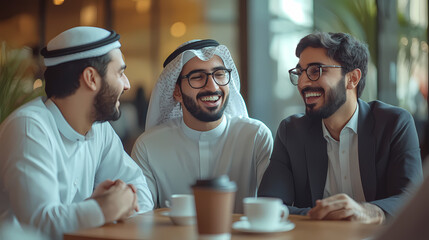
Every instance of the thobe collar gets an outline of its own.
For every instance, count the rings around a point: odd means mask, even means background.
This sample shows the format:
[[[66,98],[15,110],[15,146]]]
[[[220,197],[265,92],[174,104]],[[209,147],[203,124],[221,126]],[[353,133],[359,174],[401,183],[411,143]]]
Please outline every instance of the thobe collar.
[[[67,121],[64,117],[59,109],[56,105],[51,99],[47,99],[45,103],[46,106],[51,113],[61,134],[69,140],[74,142],[87,140],[93,137],[94,133],[93,134],[92,126],[91,128],[86,135],[83,135],[74,130]]]
[[[200,131],[194,130],[188,127],[184,122],[183,118],[182,117],[181,123],[181,127],[186,136],[187,136],[192,139],[198,141],[210,141],[214,139],[214,138],[218,138],[222,135],[225,130],[227,126],[227,117],[225,114],[221,122],[218,126],[211,130],[207,131]]]

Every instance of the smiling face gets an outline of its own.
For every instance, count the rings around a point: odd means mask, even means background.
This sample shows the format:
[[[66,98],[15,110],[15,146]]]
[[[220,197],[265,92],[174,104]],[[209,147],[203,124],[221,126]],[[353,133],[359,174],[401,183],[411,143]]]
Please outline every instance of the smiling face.
[[[229,93],[229,85],[220,86],[214,81],[212,75],[208,75],[207,83],[203,88],[195,89],[190,86],[187,78],[180,79],[180,87],[177,83],[174,93],[174,96],[177,101],[181,103],[183,112],[183,117],[186,124],[192,128],[197,129],[204,129],[203,125],[206,123],[211,123],[215,125],[219,124],[228,101]],[[200,71],[208,73],[211,73],[219,69],[225,69],[222,59],[219,56],[215,55],[208,61],[203,61],[196,57],[193,58],[184,65],[180,75],[181,76],[187,75],[191,72]]]
[[[129,90],[130,86],[128,79],[124,73],[126,66],[122,57],[122,53],[119,49],[115,49],[110,52],[111,60],[107,67],[106,74],[101,80],[101,87],[99,91],[95,97],[94,105],[95,115],[95,121],[100,121],[100,122],[113,120],[114,121],[120,118],[119,102],[119,98],[125,90]]]
[[[304,101],[306,108],[306,114],[312,117],[328,118],[342,107],[347,100],[346,84],[345,80],[346,76],[343,76],[341,68],[322,68],[322,74],[317,81],[311,81],[307,76],[305,72],[302,73],[298,82],[298,89]],[[308,47],[303,50],[300,56],[299,62],[297,67],[304,69],[313,64],[322,65],[341,65],[340,63],[330,58],[326,54],[326,49],[322,48],[316,48]]]

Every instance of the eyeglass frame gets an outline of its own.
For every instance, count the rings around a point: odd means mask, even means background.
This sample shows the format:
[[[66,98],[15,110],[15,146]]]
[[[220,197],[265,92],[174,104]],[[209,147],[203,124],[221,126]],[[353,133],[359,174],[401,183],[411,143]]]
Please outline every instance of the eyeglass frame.
[[[232,69],[224,68],[219,68],[210,73],[208,73],[202,70],[193,70],[188,73],[188,74],[180,76],[179,79],[182,79],[187,78],[189,86],[194,89],[199,89],[203,88],[207,85],[209,77],[210,74],[215,83],[219,86],[225,86],[229,84],[231,80],[231,75]],[[191,74],[195,74],[193,73],[202,73],[206,74],[205,84],[200,87],[193,87],[190,82],[190,78],[189,78]],[[219,84],[213,74],[220,70],[227,71],[228,73],[228,82],[224,84]]]
[[[296,67],[289,70],[288,71],[290,80],[293,85],[297,86],[299,81],[299,79],[304,71],[305,71],[306,74],[309,80],[314,81],[318,81],[322,75],[322,69],[325,68],[344,68],[343,66],[337,65],[331,65],[315,64],[311,64],[304,69],[302,68]],[[319,74],[317,78],[316,79],[312,79],[308,73],[307,70],[309,68],[313,66],[317,66],[319,69]],[[292,74],[291,72],[296,69],[300,69],[301,73],[300,75],[296,74]],[[292,75],[294,75],[298,76],[296,83],[292,80]]]

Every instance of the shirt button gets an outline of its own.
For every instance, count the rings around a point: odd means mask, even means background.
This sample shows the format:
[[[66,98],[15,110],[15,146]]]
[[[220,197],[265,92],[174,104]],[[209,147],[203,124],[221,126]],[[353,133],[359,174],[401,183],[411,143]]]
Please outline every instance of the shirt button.
[[[344,176],[344,180],[347,180],[347,176]]]
[[[345,154],[345,151],[342,151],[342,154]]]

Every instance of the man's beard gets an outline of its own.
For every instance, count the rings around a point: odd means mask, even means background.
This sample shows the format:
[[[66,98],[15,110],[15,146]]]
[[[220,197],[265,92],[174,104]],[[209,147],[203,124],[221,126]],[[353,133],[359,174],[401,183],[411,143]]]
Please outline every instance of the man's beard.
[[[329,118],[333,114],[345,103],[347,98],[346,94],[345,81],[345,75],[342,78],[333,89],[331,89],[326,97],[326,103],[318,110],[314,110],[315,104],[306,104],[306,114],[311,118],[323,118],[321,119]],[[302,90],[304,92],[310,90],[317,90],[309,87]]]
[[[95,121],[99,122],[110,121],[115,121],[119,119],[121,115],[120,110],[116,108],[116,104],[118,97],[118,92],[111,88],[107,82],[103,77],[101,88],[95,98],[94,104],[95,116]]]
[[[194,117],[199,120],[205,122],[211,122],[219,120],[223,115],[225,109],[228,103],[229,98],[229,94],[225,99],[223,105],[216,113],[216,109],[220,108],[219,107],[219,106],[207,108],[209,112],[204,111],[201,107],[198,106],[197,102],[192,99],[192,97],[186,95],[180,90],[182,95],[183,103],[188,112]],[[197,94],[196,98],[198,99],[203,96],[214,95],[220,95],[223,99],[224,95],[225,94],[221,91],[217,91],[215,92],[205,92]]]

